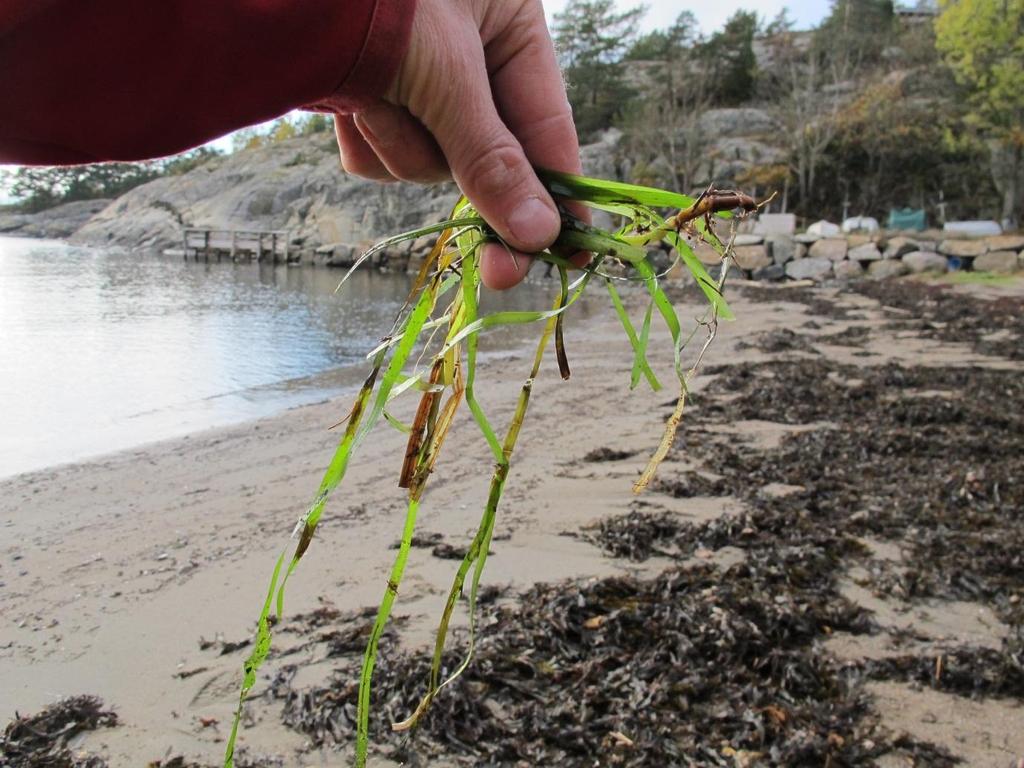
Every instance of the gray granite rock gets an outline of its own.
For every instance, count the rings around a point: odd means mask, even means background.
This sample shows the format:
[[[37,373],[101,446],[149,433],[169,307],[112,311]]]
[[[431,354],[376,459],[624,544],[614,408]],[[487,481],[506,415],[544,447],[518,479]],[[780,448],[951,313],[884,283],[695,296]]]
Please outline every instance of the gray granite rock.
[[[845,260],[834,264],[834,272],[836,279],[843,280],[849,280],[861,278],[864,274],[864,270],[859,261]]]
[[[829,278],[833,273],[833,262],[829,259],[814,257],[810,257],[793,261],[785,265],[786,276],[797,280],[806,279],[820,281]]]
[[[1019,252],[1024,251],[1024,235],[999,235],[986,238],[984,239],[990,251],[1010,251]]]
[[[869,242],[850,249],[847,254],[847,259],[851,261],[876,261],[882,259],[882,254],[875,243]]]
[[[848,250],[848,244],[846,238],[825,238],[817,241],[810,246],[809,253],[810,258],[826,259],[833,261],[840,261],[846,258]]]
[[[908,237],[900,236],[890,238],[884,251],[884,258],[889,259],[899,258],[906,254],[917,251],[923,251],[921,245],[918,241]]]
[[[902,276],[910,273],[910,268],[901,260],[883,260],[871,262],[868,267],[868,273],[872,278],[879,279],[887,279]]]
[[[974,259],[973,268],[976,271],[990,272],[1002,274],[1009,274],[1015,272],[1018,268],[1018,259],[1017,255],[1014,251],[1006,250],[1001,251],[992,251],[979,256]]]
[[[972,258],[984,254],[987,249],[987,245],[985,241],[980,239],[969,240],[965,239],[947,239],[942,241],[939,245],[938,252],[944,255],[962,258]]]
[[[759,245],[764,242],[764,237],[759,234],[737,234],[734,241],[734,246],[746,246]]]
[[[798,245],[791,236],[785,235],[771,235],[767,239],[773,262],[777,265],[783,265],[795,259]]]
[[[948,262],[947,258],[937,253],[926,251],[915,251],[903,255],[901,259],[903,263],[907,266],[912,273],[933,272],[938,272],[945,273],[948,269]]]
[[[783,279],[786,275],[785,267],[778,264],[773,264],[753,271],[752,276],[753,280],[768,281],[778,281]]]
[[[746,270],[756,270],[771,265],[772,261],[768,254],[766,246],[762,245],[747,245],[734,247],[733,252],[735,260],[738,266]]]

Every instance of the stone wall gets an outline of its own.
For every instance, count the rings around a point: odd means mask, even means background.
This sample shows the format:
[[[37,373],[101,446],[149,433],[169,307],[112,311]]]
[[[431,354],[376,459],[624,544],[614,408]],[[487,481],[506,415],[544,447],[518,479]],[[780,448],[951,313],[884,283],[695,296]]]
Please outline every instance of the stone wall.
[[[865,277],[885,278],[925,272],[941,273],[958,269],[1007,274],[1024,270],[1024,235],[1004,235],[973,239],[952,237],[947,233],[932,230],[917,234],[900,233],[852,234],[830,237],[802,234],[795,235],[773,234],[769,235],[739,234],[735,241],[735,261],[746,277],[757,280],[847,280]],[[709,246],[699,242],[693,249],[704,264],[714,268],[722,258]]]

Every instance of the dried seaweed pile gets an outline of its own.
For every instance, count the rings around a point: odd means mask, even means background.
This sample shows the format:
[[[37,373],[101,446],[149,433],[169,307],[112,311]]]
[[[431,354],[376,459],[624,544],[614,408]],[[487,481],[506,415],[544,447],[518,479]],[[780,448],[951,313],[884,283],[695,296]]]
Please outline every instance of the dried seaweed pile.
[[[107,764],[101,757],[78,754],[68,746],[70,741],[81,733],[103,727],[111,727],[117,725],[117,716],[113,711],[105,710],[100,699],[90,696],[77,696],[58,701],[32,716],[18,716],[7,725],[0,740],[0,767],[21,768],[106,768]]]
[[[870,627],[865,612],[845,601],[820,602],[814,582],[832,568],[828,557],[808,549],[777,562],[758,556],[723,573],[711,565],[668,571],[655,580],[609,579],[591,584],[540,585],[521,597],[515,606],[488,610],[474,665],[466,672],[453,695],[441,698],[410,738],[379,732],[376,738],[391,741],[394,758],[407,761],[444,753],[464,756],[475,764],[641,765],[676,764],[690,760],[707,765],[734,765],[734,755],[760,753],[771,765],[854,764],[888,749],[865,718],[865,704],[831,668],[829,660],[810,645],[815,637],[837,628],[859,633]],[[344,742],[354,725],[355,692],[350,669],[341,668],[333,684],[300,692],[281,685],[285,723],[309,734],[316,745]],[[429,670],[419,657],[389,654],[382,662],[377,708],[400,716],[417,697],[418,682]]]
[[[296,542],[281,553],[273,569],[249,657],[244,662],[239,702],[225,751],[224,768],[231,768],[245,701],[270,650],[275,616],[282,615],[287,582],[309,549],[331,494],[341,485],[351,460],[375,425],[383,421],[409,436],[397,485],[407,494],[406,513],[398,548],[373,626],[367,634],[357,701],[355,766],[365,765],[369,749],[371,693],[379,650],[413,545],[421,501],[460,407],[465,406],[489,447],[492,461],[482,466],[491,479],[476,534],[464,550],[442,544],[434,548],[434,555],[460,560],[438,623],[430,674],[419,704],[398,728],[413,728],[440,692],[463,673],[473,658],[477,596],[511,462],[546,350],[552,345],[562,379],[571,377],[563,333],[566,314],[591,283],[604,286],[633,350],[632,388],[643,380],[656,392],[662,386],[646,358],[652,320],[659,316],[671,339],[678,396],[660,442],[633,488],[638,492],[647,486],[672,443],[687,400],[690,382],[716,334],[718,319],[732,317],[722,293],[731,258],[731,238],[724,244],[714,232],[714,217],[730,218],[756,210],[756,203],[744,193],[708,189],[697,198],[661,190],[540,170],[539,175],[554,197],[614,214],[620,219],[614,232],[595,228],[564,207],[560,234],[552,246],[533,257],[557,269],[560,288],[547,312],[515,311],[481,314],[479,299],[482,261],[486,248],[499,248],[498,237],[464,197],[456,205],[449,220],[384,240],[359,257],[353,270],[380,250],[430,234],[439,235],[391,329],[369,355],[370,371],[343,423],[345,428],[313,500],[292,531]],[[474,393],[479,335],[491,328],[534,322],[540,326],[535,353],[503,438],[499,436]],[[647,252],[665,243],[692,275],[709,306],[687,334]],[[442,671],[449,623],[468,580],[469,635],[463,663]],[[614,281],[624,276],[643,286],[650,299],[638,329],[623,305]],[[703,240],[722,255],[722,268],[716,282],[696,256],[686,238]],[[411,390],[420,396],[412,423],[399,421],[389,407],[393,399]],[[684,353],[694,337],[703,339],[691,364],[684,364]],[[582,274],[570,283],[568,270],[577,265]],[[592,254],[589,264],[571,260],[579,254]],[[621,275],[602,271],[606,265]],[[676,211],[665,218],[664,208]]]
[[[910,319],[904,323],[928,337],[948,341],[969,343],[981,354],[1003,357],[1012,360],[1024,360],[1024,300],[1018,297],[1006,296],[984,302],[984,306],[979,308],[979,301],[940,286],[908,283],[903,281],[865,281],[857,285],[858,292],[880,301],[883,305],[907,312]]]
[[[288,653],[316,644],[339,663],[329,684],[300,690],[293,685],[297,666],[284,666],[265,695],[282,701],[285,724],[309,735],[313,745],[345,745],[371,706],[379,715],[368,728],[390,756],[414,765],[441,754],[475,764],[650,765],[860,765],[892,752],[919,765],[953,765],[958,760],[940,748],[887,732],[861,690],[863,680],[909,681],[964,695],[1019,695],[1023,679],[1022,591],[1024,386],[1013,372],[975,368],[848,367],[815,355],[812,337],[790,331],[761,334],[757,347],[782,359],[715,368],[715,381],[690,423],[694,428],[671,448],[714,468],[714,476],[690,471],[657,482],[654,490],[677,497],[734,495],[746,510],[695,526],[636,502],[628,514],[610,519],[584,535],[616,556],[640,560],[655,555],[689,561],[653,580],[612,579],[586,584],[540,585],[505,607],[484,606],[473,666],[442,648],[433,661],[386,646],[379,652],[376,687],[369,702],[356,680],[360,651],[386,631],[370,625],[368,614],[341,614],[328,607],[278,629],[308,635]],[[855,563],[867,575],[860,583],[903,600],[926,596],[983,600],[1011,627],[1003,649],[946,648],[938,658],[932,653],[843,664],[823,653],[819,643],[837,631],[859,634],[879,632],[869,612],[841,597],[838,580]],[[982,353],[1005,348],[1017,332],[1013,320],[991,321],[991,307],[957,296],[956,321],[976,329],[968,332],[950,324],[951,303],[932,299],[929,289],[904,284],[898,298],[919,316],[899,316],[892,324],[943,339],[966,340]],[[771,451],[699,427],[758,418],[805,427]],[[387,730],[422,701],[422,681],[465,671],[408,732]],[[811,291],[786,293],[827,316],[849,319],[852,313]],[[900,543],[903,563],[874,559],[860,539],[865,536]],[[401,547],[424,547],[443,557],[441,535],[408,533]],[[872,331],[855,327],[819,340],[859,347]],[[715,565],[714,551],[741,548],[745,560],[729,567]],[[600,447],[583,458],[590,462],[621,461],[631,454]],[[766,485],[788,484],[784,494],[766,493]],[[471,561],[472,550],[451,554]]]
[[[486,611],[476,664],[410,735],[377,733],[395,757],[415,763],[443,753],[473,764],[646,765],[863,765],[884,754],[897,754],[911,765],[945,766],[959,761],[941,748],[888,732],[861,691],[867,679],[915,682],[960,695],[1020,696],[1024,686],[1024,490],[1024,383],[1015,371],[952,367],[848,366],[827,360],[785,357],[770,362],[717,367],[716,378],[673,449],[714,468],[714,477],[691,472],[662,480],[655,489],[674,496],[733,495],[746,509],[697,526],[637,502],[629,513],[605,521],[586,536],[616,556],[641,560],[656,554],[687,561],[651,581],[626,579],[538,586],[506,607]],[[838,579],[854,564],[867,574],[866,586],[897,598],[937,597],[979,600],[992,606],[1011,631],[1002,649],[959,647],[880,660],[844,664],[822,653],[819,643],[835,632],[878,633],[870,613],[841,597]],[[332,685],[297,691],[283,678],[273,692],[285,702],[285,721],[319,744],[341,743],[351,731],[354,713],[351,660]],[[416,682],[428,673],[424,662],[390,651],[384,656],[376,704],[385,713],[399,718],[416,699]],[[699,428],[738,419],[764,419],[816,428],[791,434],[772,451]],[[875,559],[861,541],[865,536],[899,543],[903,563]],[[728,546],[744,550],[745,560],[726,569],[714,565],[714,552]],[[597,448],[586,461],[612,461],[624,458]],[[983,316],[988,306],[959,297],[974,314]],[[786,494],[765,493],[770,483],[791,485]],[[859,333],[844,341],[861,344],[868,334]]]

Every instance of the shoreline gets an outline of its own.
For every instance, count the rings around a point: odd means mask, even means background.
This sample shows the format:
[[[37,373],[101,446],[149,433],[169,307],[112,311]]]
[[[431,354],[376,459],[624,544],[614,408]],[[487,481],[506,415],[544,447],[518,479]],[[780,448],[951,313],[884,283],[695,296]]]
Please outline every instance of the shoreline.
[[[7,682],[0,696],[0,717],[36,710],[62,696],[86,692],[97,695],[121,713],[123,726],[87,736],[90,748],[100,743],[114,765],[137,765],[157,758],[169,749],[214,760],[237,695],[240,661],[237,655],[212,658],[198,649],[200,638],[248,639],[273,561],[318,484],[338,436],[325,430],[348,412],[348,400],[342,395],[268,416],[0,480],[0,519],[5,545],[0,552],[0,596],[11,619],[0,632],[0,676]],[[382,425],[364,447],[328,509],[316,542],[294,578],[286,613],[313,610],[326,595],[349,609],[377,604],[382,576],[389,566],[405,507],[395,481],[406,437]],[[514,477],[546,472],[557,455],[540,451],[544,422],[559,421],[576,397],[603,390],[603,351],[617,345],[616,366],[622,394],[626,395],[632,354],[614,316],[583,327],[577,322],[566,329],[577,387],[563,386],[550,366],[539,380]],[[527,585],[537,578],[553,581],[578,574],[602,575],[636,570],[611,563],[588,545],[556,536],[573,516],[541,525],[534,510],[510,514],[523,539],[490,562],[489,580]],[[456,545],[474,525],[490,473],[485,444],[463,414],[423,505],[422,530],[443,532]],[[514,351],[493,351],[481,368],[481,401],[497,424],[507,418],[529,364],[522,344]],[[452,577],[453,561],[411,563],[400,613],[421,612],[425,622],[405,640],[414,646],[427,641],[443,585]],[[222,729],[179,736],[178,718],[215,717]],[[655,447],[660,430],[657,415],[647,414],[648,424],[637,432],[638,450]],[[629,500],[631,480],[628,475],[615,482],[612,499]],[[526,489],[511,481],[505,506],[512,510]],[[660,396],[630,397],[641,416]],[[531,551],[542,561],[521,570],[514,561]],[[182,680],[173,675],[201,666],[210,671]],[[602,510],[576,510],[581,525]],[[258,747],[262,728],[242,740]],[[598,354],[585,345],[607,341]],[[581,499],[586,481],[574,481]],[[348,564],[333,561],[340,548]]]
[[[273,563],[318,483],[338,435],[327,431],[349,408],[345,395],[267,417],[0,481],[0,595],[8,620],[0,628],[0,716],[33,712],[63,696],[94,694],[119,713],[119,726],[86,733],[74,747],[104,756],[112,766],[136,766],[178,755],[218,765],[237,696],[242,662],[264,592]],[[516,453],[483,583],[523,591],[538,582],[584,581],[613,576],[653,577],[677,561],[661,555],[639,562],[611,557],[573,533],[634,509],[656,510],[694,525],[744,511],[744,502],[730,496],[680,495],[656,490],[635,498],[630,486],[660,437],[668,391],[627,390],[633,354],[613,314],[567,323],[566,344],[573,377],[560,382],[553,359],[545,360]],[[404,514],[403,493],[395,486],[406,437],[382,424],[359,452],[327,510],[316,540],[291,581],[282,629],[295,617],[330,605],[347,614],[378,605]],[[749,340],[816,321],[815,338],[862,325],[873,333],[860,356],[843,346],[823,346],[827,359],[858,366],[894,362],[912,366],[997,365],[966,346],[885,330],[890,317],[858,293],[833,299],[851,308],[854,320],[822,319],[781,288],[769,303],[729,295],[739,320],[723,325],[706,365],[769,364],[774,356]],[[469,542],[491,474],[486,446],[464,413],[459,418],[423,504],[418,529],[457,547]],[[260,696],[281,664],[298,663],[296,687],[326,682],[332,669],[329,658],[283,630],[251,698],[239,743],[255,754],[280,755],[284,766],[337,765],[345,759],[334,751],[298,753],[308,739],[278,722],[280,704]],[[400,649],[414,652],[427,646],[457,562],[415,549],[395,608]],[[484,408],[500,430],[530,364],[524,349],[495,353],[481,368],[477,387]],[[766,413],[761,421],[737,421],[721,431],[767,450],[813,426],[777,423]],[[698,554],[699,562],[723,568],[742,561],[743,551],[729,546]],[[992,633],[966,608],[942,628],[951,633]],[[652,330],[652,364],[660,374],[670,369],[671,355],[660,327]],[[668,480],[703,468],[686,454],[667,460],[658,475]],[[906,685],[886,688],[889,716],[914,699]],[[610,447],[625,457],[596,464],[584,457]],[[703,374],[694,381],[698,393],[716,379]],[[394,415],[403,420],[414,405],[404,401]],[[631,314],[643,311],[631,295]]]

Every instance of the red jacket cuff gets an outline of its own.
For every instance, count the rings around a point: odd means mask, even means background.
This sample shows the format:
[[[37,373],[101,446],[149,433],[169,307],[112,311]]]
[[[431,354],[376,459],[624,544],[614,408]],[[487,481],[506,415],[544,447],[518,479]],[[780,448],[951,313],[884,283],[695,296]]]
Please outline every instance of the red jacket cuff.
[[[408,47],[414,15],[416,10],[416,0],[377,0],[368,32],[357,60],[336,90],[325,99],[312,104],[310,108],[340,113],[352,113],[368,107],[380,98],[388,88],[397,74]]]

